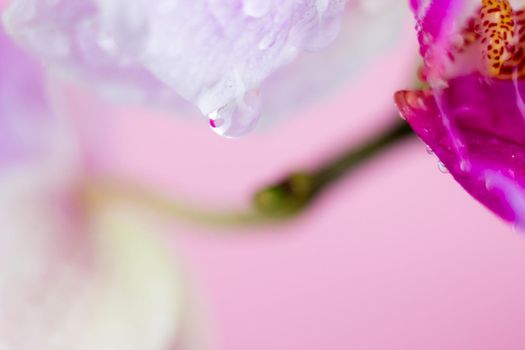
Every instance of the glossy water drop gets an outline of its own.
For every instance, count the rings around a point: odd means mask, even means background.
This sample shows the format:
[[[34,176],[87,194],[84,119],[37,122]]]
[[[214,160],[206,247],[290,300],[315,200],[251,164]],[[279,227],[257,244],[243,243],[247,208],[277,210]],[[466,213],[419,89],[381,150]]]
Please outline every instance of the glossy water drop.
[[[460,170],[464,172],[469,172],[471,169],[471,164],[469,160],[463,159],[460,163]]]
[[[226,105],[212,112],[208,115],[210,128],[219,135],[228,138],[234,138],[242,136],[253,130],[257,124],[261,114],[261,98],[259,90],[253,90],[246,93],[245,95],[238,98]]]
[[[431,155],[435,154],[434,153],[432,149],[429,145],[425,145],[426,150],[427,154]]]
[[[260,50],[265,50],[272,46],[276,40],[275,33],[269,33],[262,38],[258,44],[259,51]]]
[[[440,161],[438,163],[438,168],[441,173],[448,174],[449,172],[444,163]]]
[[[492,185],[492,181],[490,177],[486,176],[485,179],[485,186],[486,190],[491,191],[493,187]]]

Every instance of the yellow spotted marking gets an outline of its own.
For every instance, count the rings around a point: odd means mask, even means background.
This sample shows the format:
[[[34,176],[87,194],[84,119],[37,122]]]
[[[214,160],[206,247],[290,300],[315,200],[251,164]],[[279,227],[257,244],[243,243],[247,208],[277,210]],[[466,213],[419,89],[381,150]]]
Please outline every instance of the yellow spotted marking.
[[[489,75],[501,78],[505,71],[509,69],[509,64],[516,50],[515,43],[515,27],[514,12],[507,0],[482,0],[482,5],[480,13],[480,31],[482,47],[482,53],[486,63]]]

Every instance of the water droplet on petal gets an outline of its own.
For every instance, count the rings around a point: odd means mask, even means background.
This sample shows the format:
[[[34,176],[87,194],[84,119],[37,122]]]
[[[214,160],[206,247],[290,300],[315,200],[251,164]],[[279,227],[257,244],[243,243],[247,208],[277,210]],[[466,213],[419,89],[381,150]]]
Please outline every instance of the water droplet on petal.
[[[469,172],[471,168],[471,164],[470,161],[463,159],[465,160],[461,160],[460,165],[460,170],[464,172]]]
[[[272,33],[267,34],[262,38],[258,44],[259,51],[260,50],[265,50],[272,46],[275,42],[276,41],[276,37],[274,33],[270,32]]]
[[[439,161],[438,164],[438,168],[440,172],[444,174],[448,174],[449,172],[447,168],[443,162]]]
[[[228,138],[234,138],[242,136],[253,130],[257,124],[261,114],[261,98],[259,90],[253,90],[246,93],[245,95],[238,98],[226,105],[212,112],[208,115],[210,128],[219,135]]]
[[[485,179],[485,186],[488,191],[492,190],[493,186],[492,187],[492,182],[491,178],[487,177]]]
[[[429,145],[425,145],[427,154],[431,155],[435,154],[434,153],[432,149]]]

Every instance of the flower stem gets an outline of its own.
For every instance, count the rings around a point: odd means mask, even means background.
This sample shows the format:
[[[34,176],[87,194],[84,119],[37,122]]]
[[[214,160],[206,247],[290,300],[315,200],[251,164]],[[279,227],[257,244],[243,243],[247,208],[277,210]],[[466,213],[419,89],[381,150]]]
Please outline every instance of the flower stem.
[[[319,194],[363,163],[371,159],[397,143],[413,135],[412,131],[406,122],[397,122],[385,131],[357,148],[352,148],[326,163],[313,171],[295,173],[291,174],[276,184],[270,186],[256,193],[254,197],[254,205],[257,210],[269,216],[286,217],[292,216],[301,212],[317,198]]]
[[[104,179],[91,179],[84,187],[84,196],[87,200],[87,203],[93,208],[99,207],[109,202],[122,201],[136,205],[158,216],[169,220],[174,219],[180,222],[205,226],[222,227],[237,227],[250,226],[262,224],[273,219],[260,212],[252,210],[240,211],[220,211],[207,208],[203,206],[194,206],[184,201],[172,196],[150,188],[130,183],[120,181]]]
[[[260,225],[290,218],[304,211],[323,191],[366,161],[370,160],[399,142],[413,135],[407,123],[398,122],[382,133],[374,137],[357,148],[353,147],[318,168],[308,172],[299,172],[291,174],[278,183],[257,192],[254,197],[252,210],[224,212],[209,210],[202,207],[188,205],[185,201],[177,200],[160,192],[119,181],[110,181],[106,180],[98,181],[91,179],[85,189],[90,204],[95,205],[105,203],[109,200],[124,200],[128,202],[135,203],[164,217],[201,225],[220,227],[238,227]]]

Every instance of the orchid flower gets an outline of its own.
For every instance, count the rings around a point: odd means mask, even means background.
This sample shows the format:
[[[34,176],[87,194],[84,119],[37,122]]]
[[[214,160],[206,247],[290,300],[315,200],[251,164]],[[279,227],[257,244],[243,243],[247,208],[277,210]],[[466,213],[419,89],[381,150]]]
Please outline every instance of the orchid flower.
[[[420,45],[425,64],[421,73],[429,86],[421,90],[397,92],[395,99],[402,115],[408,122],[416,133],[438,157],[442,165],[468,193],[503,219],[520,227],[525,226],[525,79],[525,13],[518,1],[498,0],[440,0],[428,1],[412,0],[412,6],[416,17]]]
[[[175,107],[179,112],[190,113],[195,109],[209,118],[209,124],[215,132],[228,137],[240,136],[255,127],[261,114],[275,116],[294,105],[303,104],[337,84],[348,75],[355,73],[370,56],[393,40],[403,13],[402,3],[385,0],[306,0],[241,0],[229,1],[203,0],[143,0],[130,2],[123,0],[73,0],[61,1],[13,0],[4,17],[9,32],[25,47],[54,67],[95,84],[98,91],[117,99],[134,99]],[[344,39],[321,55],[306,55],[302,53],[323,49],[333,42],[340,31]],[[360,32],[364,27],[367,31],[366,42]]]
[[[14,45],[0,28],[0,313],[0,349],[97,349],[106,350],[171,349],[182,341],[183,314],[188,311],[183,302],[184,288],[173,258],[156,233],[154,222],[123,202],[108,202],[92,205],[83,194],[81,187],[84,173],[82,155],[74,140],[72,127],[55,112],[48,97],[45,77],[39,64]]]

